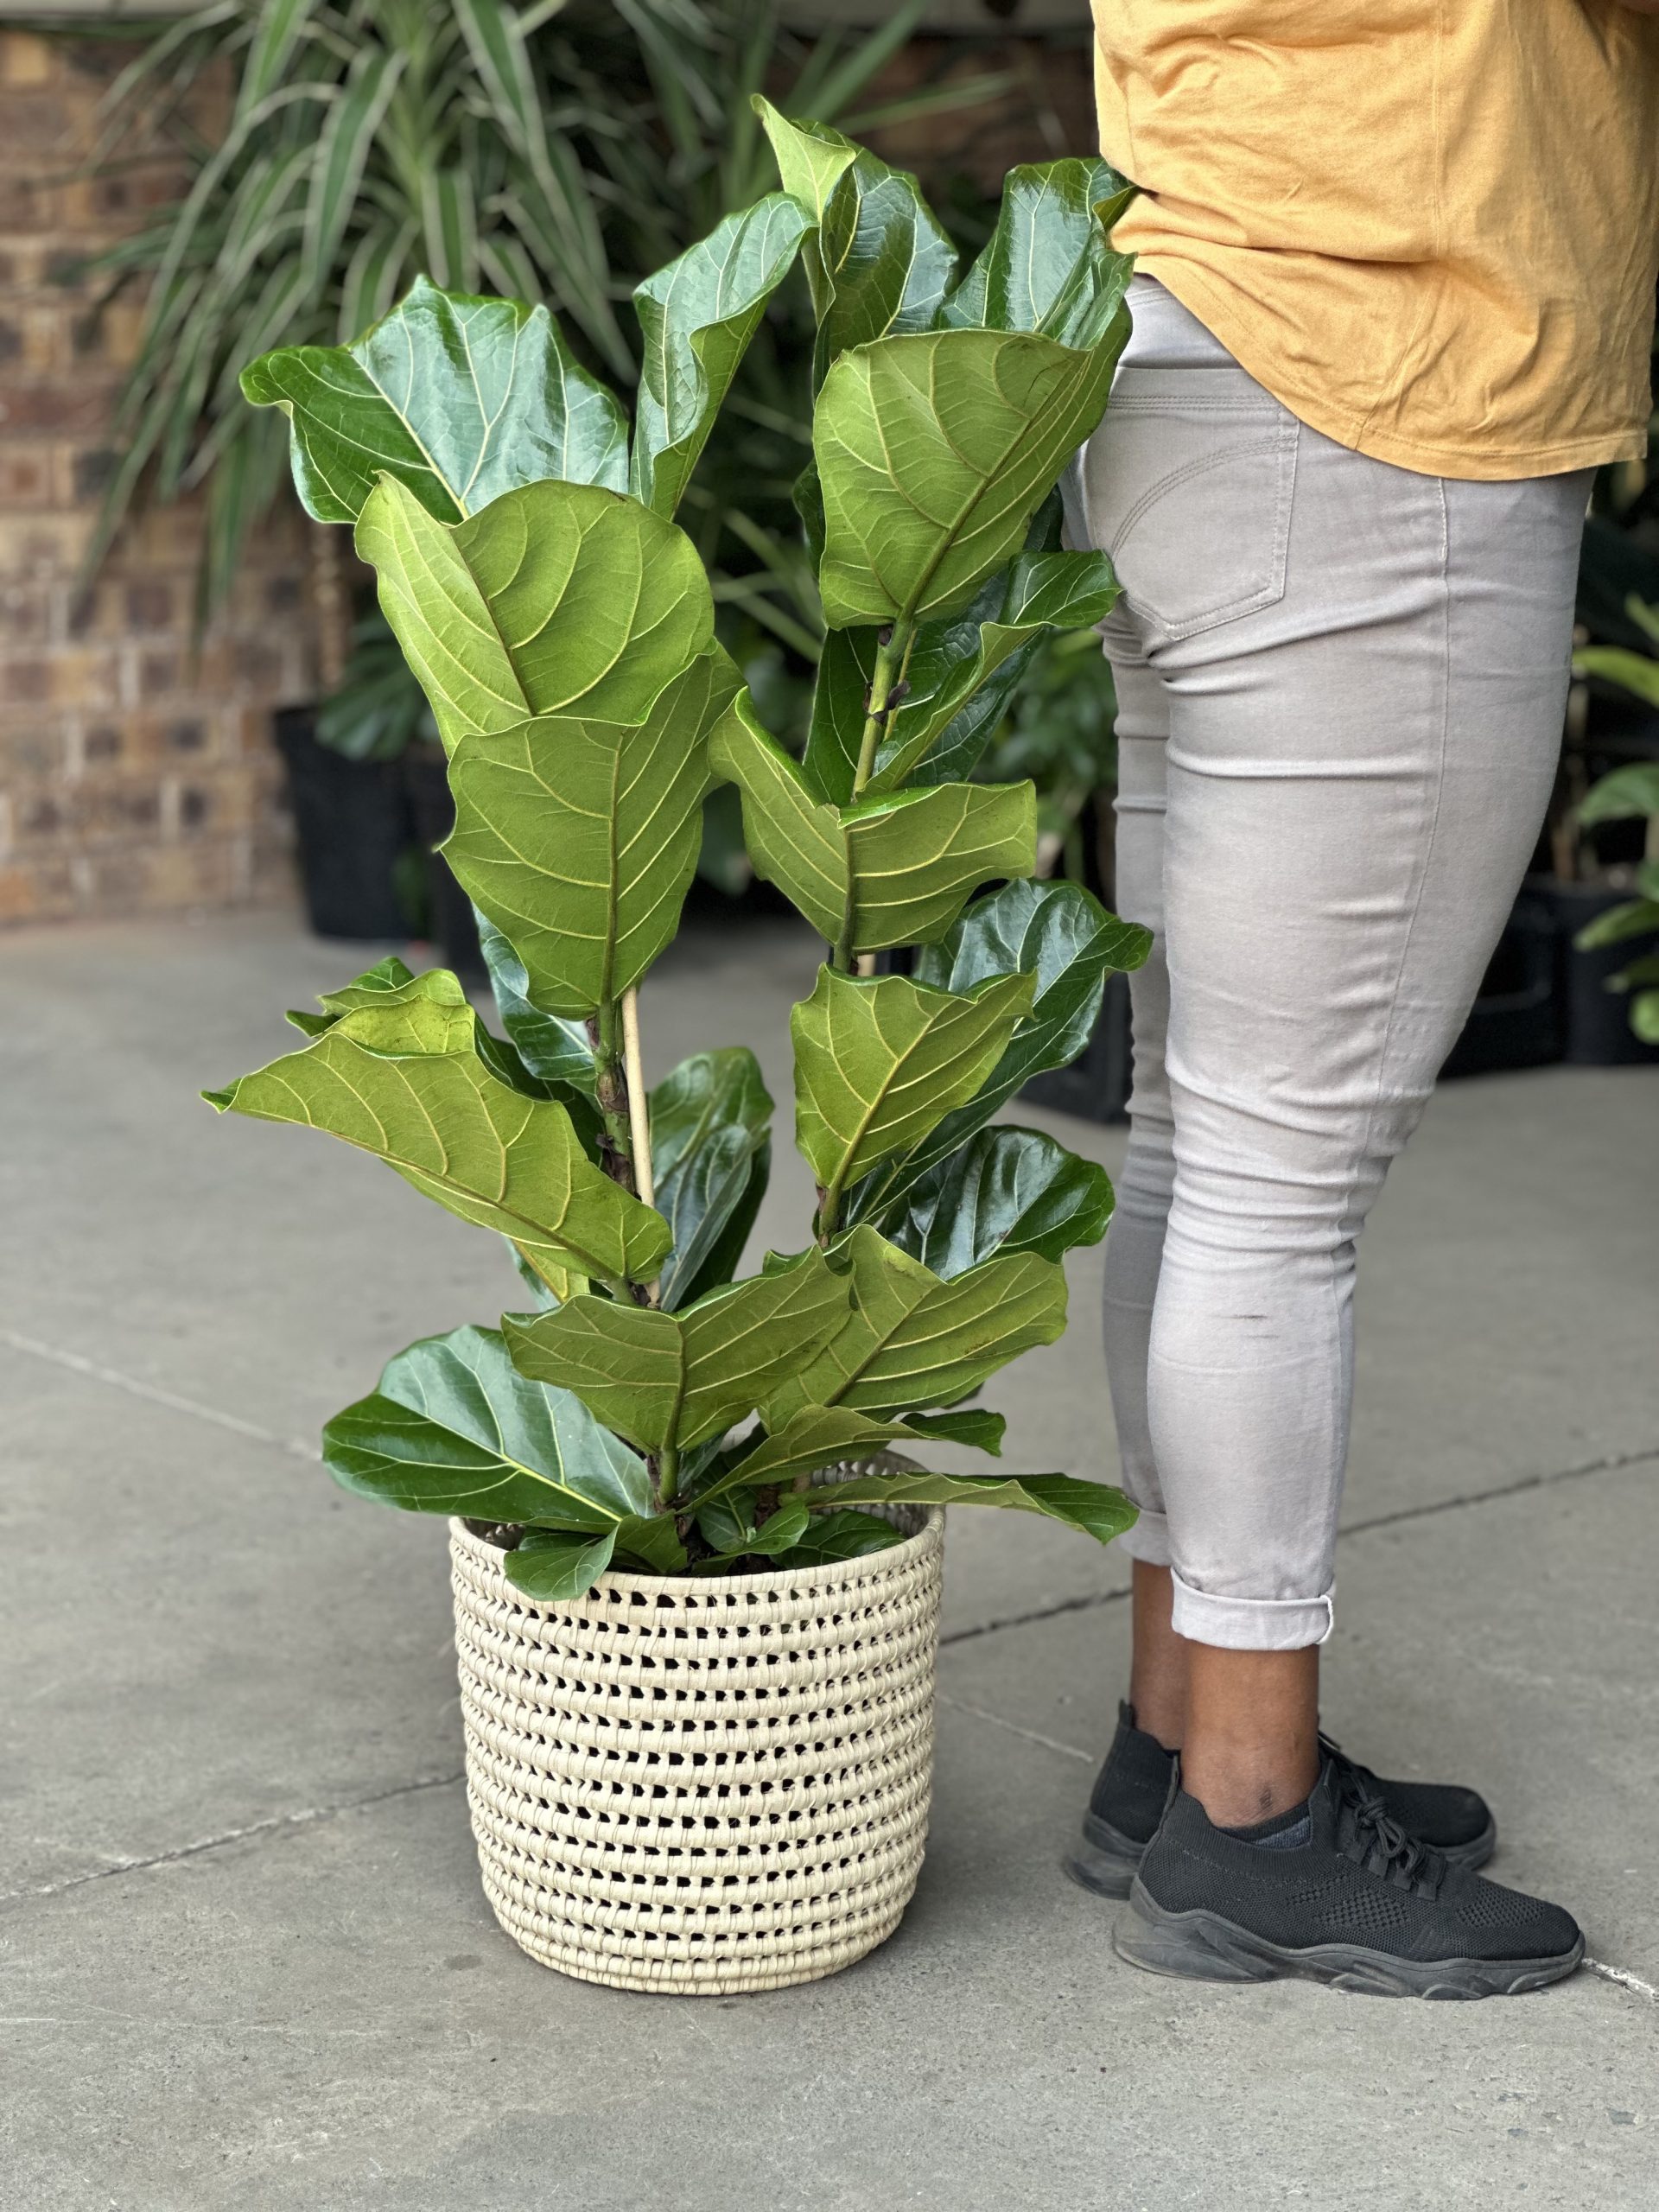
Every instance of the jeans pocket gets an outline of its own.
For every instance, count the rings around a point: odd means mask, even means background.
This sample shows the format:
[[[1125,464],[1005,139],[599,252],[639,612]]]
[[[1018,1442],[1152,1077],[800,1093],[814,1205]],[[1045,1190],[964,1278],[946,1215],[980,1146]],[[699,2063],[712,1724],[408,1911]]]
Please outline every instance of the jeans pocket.
[[[1083,471],[1091,543],[1109,553],[1123,590],[1122,611],[1143,648],[1186,639],[1276,603],[1283,597],[1300,429],[1297,420],[1238,370],[1122,372],[1104,419],[1088,448]]]

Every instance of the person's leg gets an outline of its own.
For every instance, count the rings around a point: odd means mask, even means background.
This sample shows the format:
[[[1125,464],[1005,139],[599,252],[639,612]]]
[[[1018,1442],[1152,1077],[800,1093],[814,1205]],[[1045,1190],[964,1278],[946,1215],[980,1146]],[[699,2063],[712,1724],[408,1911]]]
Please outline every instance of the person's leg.
[[[1194,1643],[1184,1738],[1185,1784],[1222,1826],[1257,1819],[1306,1796],[1317,1761],[1315,1646],[1329,1630],[1333,1548],[1351,1400],[1354,1243],[1390,1161],[1414,1126],[1504,921],[1541,819],[1559,745],[1585,479],[1446,484],[1374,462],[1301,432],[1285,598],[1269,613],[1178,643],[1158,658],[1171,711],[1164,888],[1171,1012],[1166,1054],[1177,1164],[1148,1350],[1147,1426],[1169,1526],[1173,1630]]]

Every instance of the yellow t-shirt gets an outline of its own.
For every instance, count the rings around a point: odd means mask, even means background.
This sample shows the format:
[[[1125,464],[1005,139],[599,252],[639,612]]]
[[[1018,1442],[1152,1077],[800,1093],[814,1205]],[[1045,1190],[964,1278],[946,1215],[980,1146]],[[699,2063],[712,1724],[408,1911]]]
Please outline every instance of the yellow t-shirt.
[[[1599,0],[1094,0],[1102,150],[1144,191],[1115,232],[1115,242],[1186,305],[1252,375],[1303,421],[1349,447],[1419,472],[1462,478],[1513,479],[1641,455],[1646,449],[1656,275],[1659,269],[1659,18]]]

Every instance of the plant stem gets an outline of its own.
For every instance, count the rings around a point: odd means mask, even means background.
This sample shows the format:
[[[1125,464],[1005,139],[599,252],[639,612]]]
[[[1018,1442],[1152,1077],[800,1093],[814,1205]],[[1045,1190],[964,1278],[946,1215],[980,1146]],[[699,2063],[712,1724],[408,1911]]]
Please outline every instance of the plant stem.
[[[880,632],[851,795],[854,803],[862,796],[875,770],[877,753],[891,715],[902,698],[906,675],[915,635],[914,623],[901,619]],[[853,944],[855,918],[849,912],[831,955],[831,965],[842,973],[852,973],[854,963]]]
[[[605,1170],[611,1179],[630,1192],[636,1192],[632,1154],[632,1135],[619,1002],[608,997],[602,1000],[595,1015],[589,1018],[588,1026],[595,1056],[595,1094],[605,1132]]]
[[[649,1122],[649,1103],[643,1076],[637,988],[631,988],[624,994],[621,1007],[625,1071],[634,1182],[637,1194],[647,1206],[655,1204]]]
[[[658,1509],[664,1510],[672,1503],[677,1495],[678,1470],[678,1451],[677,1446],[665,1445],[657,1457],[657,1487]]]

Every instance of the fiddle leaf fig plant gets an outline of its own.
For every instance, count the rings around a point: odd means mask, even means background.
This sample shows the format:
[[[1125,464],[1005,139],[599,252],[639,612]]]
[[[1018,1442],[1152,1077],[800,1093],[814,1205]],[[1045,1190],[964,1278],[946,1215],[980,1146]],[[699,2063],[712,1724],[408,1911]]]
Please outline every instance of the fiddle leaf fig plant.
[[[1027,1077],[1072,1058],[1090,1036],[1107,973],[1144,960],[1149,939],[1072,884],[1037,882],[1033,791],[969,780],[1013,679],[1046,635],[1101,620],[1118,589],[1106,556],[1058,543],[1054,482],[1102,412],[1127,328],[1128,264],[1106,236],[1128,188],[1096,160],[1014,171],[995,235],[968,272],[912,181],[825,127],[758,104],[782,184],[637,288],[645,368],[631,435],[618,401],[582,367],[545,308],[454,295],[422,278],[392,314],[346,346],[279,348],[245,372],[247,399],[287,414],[299,496],[319,520],[348,524],[445,745],[456,817],[446,854],[476,907],[504,1037],[486,1025],[454,976],[385,961],[294,1020],[299,1048],[207,1096],[218,1109],[325,1129],[378,1158],[450,1212],[507,1238],[531,1304],[409,1348],[325,1432],[326,1464],[344,1488],[410,1510],[461,1516],[502,1547],[506,1575],[531,1598],[572,1599],[607,1570],[718,1574],[813,1567],[901,1541],[900,1508],[937,1502],[1027,1510],[1108,1541],[1133,1517],[1120,1492],[1064,1473],[929,1473],[908,1452],[932,1442],[1001,1455],[1003,1418],[970,1402],[1001,1366],[1065,1326],[1065,1254],[1106,1232],[1109,1181],[1046,1135],[994,1122]],[[830,632],[804,759],[770,732],[717,635],[714,592],[675,511],[767,301],[801,262],[817,319],[812,462],[797,490]],[[796,1139],[817,1192],[798,1248],[740,1272],[771,1165],[772,1101],[748,1050],[708,1049],[645,1087],[638,988],[677,931],[706,797],[718,782],[735,786],[751,857],[825,941],[816,986],[792,1014]],[[874,971],[895,948],[910,948],[912,973]]]

